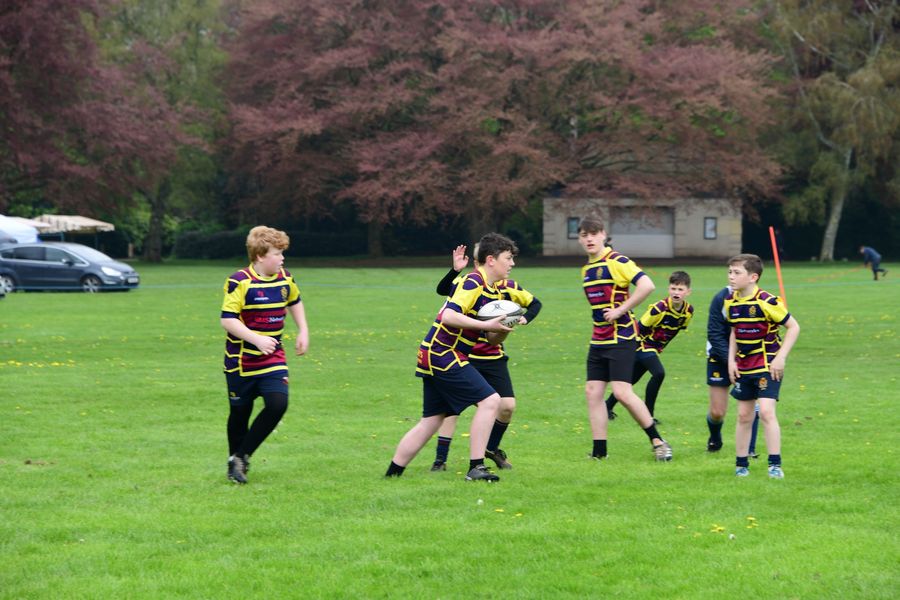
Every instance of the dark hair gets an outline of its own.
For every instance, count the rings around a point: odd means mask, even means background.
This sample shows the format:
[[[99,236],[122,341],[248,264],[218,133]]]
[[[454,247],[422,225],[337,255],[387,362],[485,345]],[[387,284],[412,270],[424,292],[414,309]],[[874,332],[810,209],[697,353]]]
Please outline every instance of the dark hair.
[[[687,272],[683,271],[675,271],[670,274],[669,280],[669,284],[674,285],[683,285],[690,288],[691,284],[691,277]]]
[[[518,248],[515,243],[510,238],[498,233],[488,233],[483,236],[477,244],[477,253],[476,260],[481,264],[485,264],[487,257],[490,256],[498,257],[503,251],[510,251],[513,256],[518,255]]]
[[[578,232],[593,233],[597,233],[601,231],[605,231],[605,227],[603,222],[600,218],[594,217],[584,217],[580,222],[578,228]]]
[[[751,274],[756,273],[760,279],[763,271],[763,263],[759,256],[752,254],[740,254],[730,258],[727,264],[729,266],[739,264],[742,266]]]

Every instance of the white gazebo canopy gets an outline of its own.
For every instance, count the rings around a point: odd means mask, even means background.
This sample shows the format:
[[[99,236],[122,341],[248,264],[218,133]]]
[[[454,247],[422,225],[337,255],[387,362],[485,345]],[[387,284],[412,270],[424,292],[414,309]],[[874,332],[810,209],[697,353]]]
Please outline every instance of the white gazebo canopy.
[[[25,218],[21,217],[10,216],[6,218],[10,220],[36,229],[40,232],[43,231],[47,231],[51,228],[50,224],[32,219]]]
[[[113,224],[82,216],[71,215],[42,214],[35,219],[49,226],[49,229],[43,229],[41,233],[66,233],[85,234],[114,231],[115,228]]]

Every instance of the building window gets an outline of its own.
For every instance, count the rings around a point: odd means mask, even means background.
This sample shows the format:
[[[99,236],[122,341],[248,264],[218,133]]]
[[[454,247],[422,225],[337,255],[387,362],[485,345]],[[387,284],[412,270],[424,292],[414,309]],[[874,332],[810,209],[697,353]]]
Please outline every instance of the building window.
[[[704,217],[704,239],[711,240],[717,239],[717,217]]]
[[[567,239],[578,239],[578,229],[580,221],[580,218],[576,217],[569,217],[567,220]]]

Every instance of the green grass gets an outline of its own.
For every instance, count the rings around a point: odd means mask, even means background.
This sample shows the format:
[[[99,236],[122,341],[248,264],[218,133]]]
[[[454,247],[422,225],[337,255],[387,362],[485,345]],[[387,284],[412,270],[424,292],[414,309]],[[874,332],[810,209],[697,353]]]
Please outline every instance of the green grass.
[[[672,464],[654,463],[645,436],[626,415],[610,424],[610,461],[587,461],[591,443],[583,391],[584,362],[590,325],[575,258],[571,268],[516,268],[512,273],[544,302],[540,319],[512,334],[507,344],[520,408],[503,444],[515,466],[497,485],[465,482],[468,419],[464,415],[454,440],[448,473],[430,473],[432,442],[397,481],[382,478],[397,441],[421,414],[420,381],[413,376],[416,350],[441,301],[432,290],[446,267],[363,269],[295,268],[312,330],[309,356],[291,359],[291,405],[283,422],[255,456],[248,486],[233,486],[225,480],[227,399],[220,365],[224,338],[218,322],[222,281],[237,265],[222,263],[139,265],[143,287],[127,294],[17,293],[0,302],[0,598],[197,598],[244,597],[539,598],[611,596],[625,598],[898,598],[898,361],[898,264],[887,279],[874,284],[867,271],[842,265],[786,265],[787,300],[803,331],[788,363],[779,409],[786,480],[769,481],[761,458],[746,481],[733,478],[734,404],[727,419],[725,448],[718,456],[705,453],[707,395],[703,357],[707,303],[724,282],[724,267],[693,267],[695,322],[662,356],[668,372],[657,406],[662,432],[676,450]],[[661,298],[670,266],[649,267]],[[763,275],[764,288],[778,291],[773,269]]]

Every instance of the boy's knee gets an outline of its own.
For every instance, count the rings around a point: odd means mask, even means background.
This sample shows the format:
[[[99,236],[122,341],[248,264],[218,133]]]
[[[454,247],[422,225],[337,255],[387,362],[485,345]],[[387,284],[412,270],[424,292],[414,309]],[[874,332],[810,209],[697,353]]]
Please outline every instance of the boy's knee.
[[[479,407],[482,407],[488,409],[496,410],[500,405],[500,396],[496,393],[484,399],[476,405]]]

